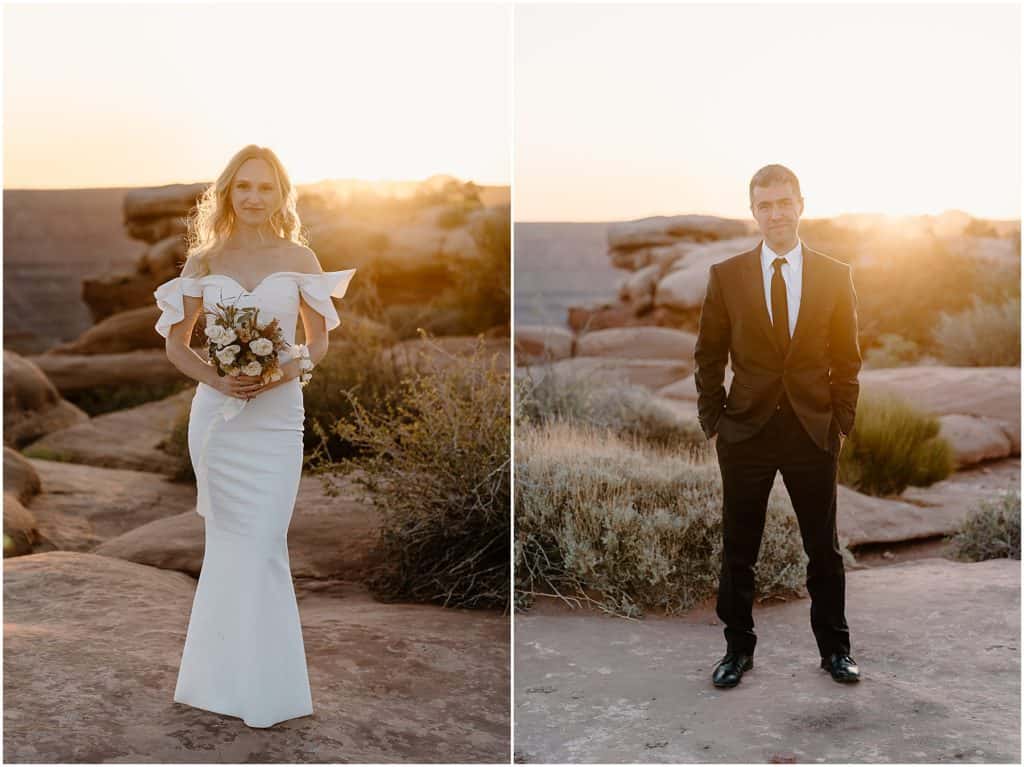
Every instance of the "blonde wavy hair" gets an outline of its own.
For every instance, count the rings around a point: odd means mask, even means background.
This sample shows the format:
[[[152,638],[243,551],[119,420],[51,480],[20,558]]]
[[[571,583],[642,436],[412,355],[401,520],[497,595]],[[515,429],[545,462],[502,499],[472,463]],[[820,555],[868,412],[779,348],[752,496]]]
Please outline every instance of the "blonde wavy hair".
[[[276,236],[306,246],[308,242],[301,230],[301,224],[297,211],[297,193],[282,163],[271,149],[253,144],[241,149],[232,157],[215,182],[204,191],[188,221],[186,260],[182,270],[183,275],[202,276],[210,273],[209,259],[221,251],[234,230],[236,217],[229,197],[235,175],[243,163],[256,157],[265,160],[273,169],[281,195],[280,207],[270,216],[269,223]]]

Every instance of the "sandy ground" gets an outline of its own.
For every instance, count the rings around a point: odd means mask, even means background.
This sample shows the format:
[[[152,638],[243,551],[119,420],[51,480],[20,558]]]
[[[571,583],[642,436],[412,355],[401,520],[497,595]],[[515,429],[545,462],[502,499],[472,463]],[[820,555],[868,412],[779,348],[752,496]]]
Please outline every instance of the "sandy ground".
[[[652,617],[632,621],[546,602],[516,617],[515,734],[516,762],[676,762],[753,763],[776,762],[1020,762],[1020,562],[1012,559],[963,564],[935,557],[847,572],[847,612],[853,655],[863,673],[860,684],[840,685],[821,669],[809,621],[809,600],[755,606],[754,617],[759,638],[753,667],[735,689],[718,690],[710,681],[713,666],[725,651],[722,630],[711,603],[678,618]]]

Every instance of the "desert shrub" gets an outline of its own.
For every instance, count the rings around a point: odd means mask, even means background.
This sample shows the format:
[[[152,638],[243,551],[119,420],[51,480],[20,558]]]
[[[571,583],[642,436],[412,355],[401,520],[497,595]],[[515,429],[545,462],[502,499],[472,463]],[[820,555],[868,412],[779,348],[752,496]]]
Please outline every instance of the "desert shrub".
[[[603,382],[596,379],[561,372],[549,365],[539,379],[528,373],[516,380],[516,421],[538,424],[560,421],[569,421],[608,430],[622,438],[630,438],[649,445],[673,450],[702,461],[714,451],[695,418],[687,418],[656,398],[650,391],[641,386]]]
[[[541,425],[527,424],[516,432],[516,536],[515,547],[517,606],[526,607],[537,595],[558,596],[573,604],[587,603],[618,615],[635,616],[650,608],[676,614],[716,594],[721,565],[721,481],[718,466],[711,462],[694,462],[675,454],[624,441],[604,429],[561,421],[552,421]],[[793,593],[804,583],[807,559],[803,551],[798,525],[787,496],[772,492],[755,580],[760,597]]]
[[[955,559],[963,561],[977,561],[999,558],[1021,559],[1020,533],[1021,511],[1020,488],[1011,488],[992,501],[982,501],[970,514],[950,540],[952,544],[950,555]]]
[[[466,209],[462,207],[450,207],[439,212],[437,218],[437,226],[442,229],[449,230],[461,227],[465,225],[468,219],[468,214]]]
[[[195,384],[193,380],[169,380],[156,383],[144,384],[135,383],[127,384],[112,384],[93,387],[83,390],[70,392],[64,395],[66,399],[79,407],[92,417],[116,411],[130,408],[150,402],[160,400],[177,393]]]
[[[352,418],[355,402],[370,412],[383,411],[401,398],[402,391],[399,385],[403,372],[397,362],[386,352],[391,342],[367,324],[352,322],[339,336],[332,335],[327,354],[317,365],[309,382],[304,389],[305,426],[304,441],[307,465],[316,465],[323,459],[339,458],[357,452],[357,448],[332,429],[335,423]]]
[[[915,364],[921,358],[921,353],[917,344],[895,333],[884,333],[877,340],[877,346],[867,349],[864,353],[864,367],[869,368],[887,368],[907,366]]]
[[[72,453],[42,446],[30,446],[23,449],[21,452],[25,457],[58,462],[65,462],[74,463],[75,459]]]
[[[481,342],[472,355],[428,371],[412,371],[400,382],[401,394],[369,407],[353,396],[350,415],[337,421],[333,429],[340,439],[358,448],[358,454],[333,462],[321,461],[316,469],[326,477],[351,474],[354,482],[368,490],[368,498],[381,512],[383,522],[380,544],[383,564],[369,577],[369,585],[380,598],[435,602],[447,606],[508,608],[510,596],[510,446],[508,372],[499,355],[489,358]]]
[[[494,326],[508,324],[511,316],[510,292],[511,276],[511,226],[509,206],[500,206],[475,217],[470,231],[479,252],[477,257],[466,261],[461,261],[452,267],[454,288],[440,308],[451,306],[459,307],[464,319],[463,335],[474,335]]]
[[[172,478],[182,481],[195,481],[195,476],[190,456],[188,442],[188,429],[191,405],[191,400],[182,407],[174,421],[169,435],[160,443],[159,447],[166,452],[180,459],[180,465]]]
[[[1020,322],[1020,297],[1016,296],[998,304],[985,303],[976,297],[973,307],[957,314],[942,314],[933,334],[942,359],[949,364],[961,366],[1019,366],[1021,337]]]
[[[465,308],[458,306],[456,299],[450,297],[453,291],[449,289],[443,293],[441,297],[424,304],[394,304],[386,308],[380,318],[394,331],[396,339],[405,340],[419,337],[421,329],[430,335],[474,335],[467,330],[473,323],[466,315]]]
[[[866,392],[862,390],[858,402],[854,427],[844,444],[839,461],[839,481],[862,492],[878,496],[901,493],[908,485],[927,486],[948,476],[956,469],[955,453],[947,441],[939,436],[940,426],[938,419],[915,408],[901,398],[891,394]]]
[[[932,236],[875,236],[861,244],[861,254],[868,253],[870,258],[860,255],[854,263],[853,273],[858,299],[858,316],[862,348],[876,347],[882,335],[896,333],[917,345],[925,353],[934,352],[932,332],[941,311],[958,311],[970,304],[971,295],[979,285],[982,269],[974,258],[950,251],[940,238]],[[912,284],[913,290],[905,289]]]

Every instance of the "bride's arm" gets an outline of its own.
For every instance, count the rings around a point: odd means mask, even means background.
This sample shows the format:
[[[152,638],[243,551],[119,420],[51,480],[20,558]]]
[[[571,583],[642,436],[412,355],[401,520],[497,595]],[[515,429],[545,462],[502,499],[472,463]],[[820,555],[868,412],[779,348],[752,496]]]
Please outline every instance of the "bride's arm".
[[[300,313],[303,323],[306,343],[311,360],[315,366],[326,356],[329,342],[328,333],[324,316],[308,305],[304,298],[300,298]]]
[[[213,386],[217,377],[214,367],[189,347],[189,341],[203,305],[203,298],[185,295],[183,301],[185,318],[171,327],[165,342],[165,348],[168,359],[183,374],[197,381]]]

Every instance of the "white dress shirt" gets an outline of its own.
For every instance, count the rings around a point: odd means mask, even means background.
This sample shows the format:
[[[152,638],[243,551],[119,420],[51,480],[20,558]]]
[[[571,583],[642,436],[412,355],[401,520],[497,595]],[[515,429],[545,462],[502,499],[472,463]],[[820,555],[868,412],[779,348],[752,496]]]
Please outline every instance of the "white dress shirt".
[[[797,245],[783,256],[788,261],[781,266],[781,273],[786,286],[787,308],[791,340],[795,331],[801,297],[803,259],[802,244],[798,238]],[[770,249],[766,242],[762,242],[761,259],[764,292],[769,316],[774,324],[774,319],[772,310],[771,285],[774,273],[773,260],[779,256]]]

